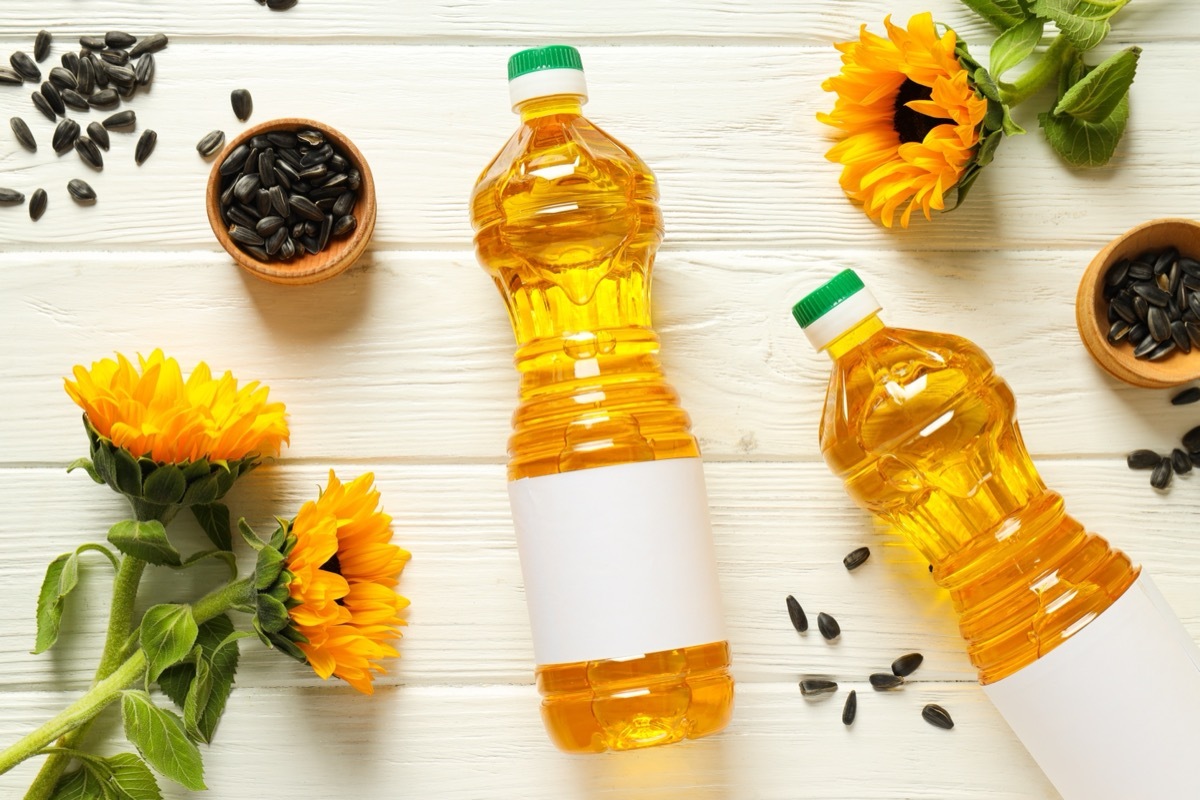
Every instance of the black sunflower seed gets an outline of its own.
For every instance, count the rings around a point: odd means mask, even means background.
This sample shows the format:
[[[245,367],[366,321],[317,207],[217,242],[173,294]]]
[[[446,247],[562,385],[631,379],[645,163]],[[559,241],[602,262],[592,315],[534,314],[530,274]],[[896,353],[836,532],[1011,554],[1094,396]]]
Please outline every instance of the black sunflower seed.
[[[1118,319],[1112,323],[1107,334],[1107,339],[1110,344],[1116,344],[1125,339],[1134,326],[1124,320]]]
[[[896,688],[904,684],[904,679],[897,675],[890,673],[873,673],[869,678],[871,685],[877,690],[884,690]]]
[[[37,62],[42,62],[48,57],[52,41],[52,36],[47,30],[40,30],[35,37],[34,50],[34,57]]]
[[[59,66],[51,69],[49,73],[49,82],[60,89],[68,88],[73,89],[77,89],[78,83],[74,73],[66,67]]]
[[[324,215],[320,209],[308,198],[298,194],[292,194],[288,199],[292,208],[300,217],[315,221],[321,221]]]
[[[315,147],[319,147],[325,143],[325,137],[320,131],[310,130],[303,130],[296,133],[297,139],[302,143]]]
[[[285,217],[290,213],[290,208],[285,194],[282,187],[277,185],[270,188],[268,192],[272,210],[280,216]]]
[[[1154,469],[1150,481],[1151,485],[1156,489],[1161,491],[1167,489],[1170,483],[1173,472],[1172,459],[1168,457],[1164,457]]]
[[[295,159],[294,165],[298,166],[300,159],[296,155],[295,150],[299,145],[299,141],[294,133],[283,131],[272,131],[266,135],[270,144],[283,149],[287,154]]]
[[[1133,354],[1135,358],[1147,358],[1156,350],[1159,345],[1153,338],[1147,334],[1134,349]]]
[[[1146,281],[1137,283],[1132,286],[1132,291],[1139,296],[1143,297],[1150,304],[1161,308],[1166,306],[1171,299],[1170,294],[1162,289],[1151,281]]]
[[[357,225],[357,220],[354,215],[349,214],[339,218],[335,223],[331,231],[333,236],[340,237],[347,235],[355,229]]]
[[[279,257],[284,260],[289,260],[294,257],[297,251],[294,243],[291,238],[285,238],[285,239],[280,249]]]
[[[270,237],[285,226],[285,221],[283,217],[276,215],[270,215],[259,220],[255,227],[256,232],[262,237]]]
[[[1124,295],[1118,295],[1111,303],[1110,307],[1116,313],[1118,317],[1132,324],[1136,324],[1140,319],[1135,309],[1131,298]]]
[[[809,626],[807,616],[798,602],[792,595],[788,595],[786,599],[786,605],[789,617],[795,629],[799,632],[806,632]]]
[[[157,133],[151,129],[146,129],[140,137],[135,149],[135,161],[139,166],[147,160],[155,148],[157,141]]]
[[[1171,404],[1176,406],[1192,404],[1200,400],[1200,387],[1191,387],[1178,393],[1171,398]]]
[[[66,109],[65,105],[57,88],[51,82],[46,81],[41,84],[40,91],[43,96],[56,115],[65,115]]]
[[[321,224],[318,236],[318,250],[323,250],[327,247],[334,222],[332,216],[326,214]]]
[[[93,188],[87,182],[80,179],[72,179],[68,184],[68,191],[73,198],[80,202],[89,202],[96,200],[96,194]]]
[[[927,704],[922,711],[922,718],[930,724],[940,728],[948,730],[954,728],[954,723],[948,712],[940,706],[935,704]]]
[[[245,173],[234,183],[234,193],[238,200],[243,203],[248,203],[255,199],[257,192],[260,187],[260,179],[257,173]]]
[[[1171,458],[1173,471],[1177,474],[1184,474],[1190,472],[1192,468],[1191,462],[1187,453],[1177,448],[1172,451]]]
[[[266,240],[265,249],[268,254],[273,256],[279,253],[283,244],[288,239],[288,233],[286,229],[280,228]]]
[[[48,197],[44,189],[39,188],[31,195],[29,206],[29,216],[34,221],[38,221],[44,213],[47,207]]]
[[[245,144],[239,145],[225,157],[219,168],[220,175],[225,176],[232,175],[236,173],[240,170],[247,159],[250,152],[250,147]]]
[[[848,571],[852,571],[860,566],[867,561],[870,555],[869,547],[858,547],[843,558],[843,564]]]
[[[98,170],[103,170],[103,157],[99,148],[92,140],[85,136],[81,136],[74,142],[74,146],[81,159],[90,166]]]
[[[229,236],[236,242],[243,245],[256,246],[261,246],[265,243],[263,238],[256,233],[253,229],[240,225],[235,224],[228,229]]]
[[[856,717],[857,705],[856,690],[851,690],[848,695],[844,705],[841,718],[844,725],[848,726],[852,725]]]
[[[81,59],[78,54],[69,51],[61,56],[61,60],[62,67],[77,75]]]
[[[1148,360],[1155,361],[1159,360],[1167,356],[1176,349],[1176,345],[1173,339],[1169,339],[1160,343],[1151,351],[1147,357]]]
[[[336,218],[340,219],[350,213],[353,208],[356,198],[352,192],[347,191],[339,195],[332,209],[332,213]]]
[[[111,108],[118,104],[120,99],[115,89],[111,88],[106,88],[93,93],[88,99],[88,104],[94,108],[103,109]]]
[[[840,627],[835,618],[824,612],[820,612],[818,616],[818,628],[823,637],[827,640],[832,640],[840,636],[841,631]]]
[[[1194,347],[1200,347],[1200,323],[1193,321],[1185,321],[1185,328]]]
[[[903,655],[899,657],[892,662],[891,669],[892,673],[897,676],[902,678],[911,675],[923,662],[923,654],[913,652]]]
[[[1166,312],[1161,308],[1154,306],[1149,309],[1149,313],[1146,319],[1150,333],[1156,342],[1162,342],[1171,337],[1171,328],[1170,321]]]
[[[147,86],[153,79],[156,68],[156,63],[153,54],[146,54],[139,59],[135,69],[135,73],[137,84],[141,86]]]
[[[110,31],[105,34],[104,40],[107,47],[114,48],[127,48],[136,43],[137,39],[130,34],[122,31]]]
[[[23,193],[13,189],[0,187],[0,204],[7,205],[21,204],[25,201],[25,197]]]
[[[129,55],[127,51],[120,49],[106,49],[98,53],[101,59],[109,65],[123,67],[127,65],[129,60]]]
[[[289,10],[295,6],[298,0],[266,0],[266,4],[269,9],[279,11]]]
[[[41,81],[41,72],[33,60],[25,53],[21,51],[16,51],[11,55],[9,60],[14,70],[20,74],[25,79],[31,81]]]
[[[97,145],[106,151],[110,149],[110,138],[108,132],[101,123],[94,121],[87,126],[87,134]]]
[[[1154,271],[1155,275],[1160,275],[1165,274],[1176,261],[1179,255],[1177,249],[1172,247],[1159,254],[1154,264]]]
[[[38,90],[32,93],[31,98],[34,105],[41,113],[51,121],[55,121],[57,117],[56,113],[45,98]]]
[[[818,679],[802,679],[799,684],[802,695],[809,696],[825,694],[836,692],[838,686],[836,682],[830,680]]]
[[[255,193],[256,208],[260,217],[268,215],[271,209],[271,202],[268,190],[260,188]]]
[[[217,152],[224,146],[225,140],[225,135],[223,131],[219,130],[213,130],[202,138],[197,145],[196,148],[202,157],[207,157],[211,156]]]
[[[1185,325],[1181,320],[1176,319],[1170,323],[1171,336],[1179,350],[1185,353],[1190,353],[1192,346],[1191,342],[1186,330]]]
[[[133,87],[137,85],[137,80],[135,71],[127,66],[121,65],[117,65],[109,63],[104,68],[111,81],[119,86],[126,87]]]
[[[99,51],[105,48],[106,44],[103,36],[81,36],[79,40],[81,47],[88,50]]]
[[[36,140],[28,126],[21,117],[12,117],[10,120],[10,126],[16,138],[24,148],[32,152],[37,152],[37,146]]]
[[[0,67],[0,85],[20,85],[24,83],[24,79],[21,74],[12,69],[4,67]]]
[[[1151,469],[1157,466],[1161,462],[1162,458],[1159,454],[1152,450],[1146,449],[1139,449],[1128,454],[1127,459],[1127,464],[1130,469]]]
[[[1185,433],[1181,439],[1184,449],[1189,452],[1195,452],[1200,451],[1200,426],[1196,426]]]
[[[245,121],[251,116],[253,109],[253,102],[252,97],[249,91],[245,89],[234,89],[231,94],[231,104],[236,117],[240,120]]]
[[[80,126],[74,120],[68,119],[63,119],[58,124],[52,136],[52,146],[55,151],[60,154],[72,148],[80,133]]]
[[[157,33],[143,38],[135,44],[129,50],[129,54],[130,58],[139,58],[145,54],[149,54],[157,52],[166,47],[169,41],[167,36],[161,33]]]
[[[63,89],[60,94],[63,101],[66,106],[78,111],[88,111],[90,107],[86,98],[78,92],[72,89]]]

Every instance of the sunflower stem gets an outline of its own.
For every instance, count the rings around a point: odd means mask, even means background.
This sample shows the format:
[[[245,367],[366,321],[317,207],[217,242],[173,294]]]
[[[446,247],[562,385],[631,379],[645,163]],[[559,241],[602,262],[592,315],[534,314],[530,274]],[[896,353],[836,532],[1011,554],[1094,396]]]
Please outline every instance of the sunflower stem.
[[[251,576],[225,585],[209,593],[194,604],[192,609],[194,618],[197,624],[202,624],[233,608],[240,607],[253,606],[256,593],[254,586],[254,578]]]
[[[1014,107],[1028,99],[1057,77],[1069,58],[1076,51],[1066,38],[1060,35],[1051,44],[1039,60],[1024,74],[1012,83],[1001,85],[1001,98],[1004,104],[1010,108]]]

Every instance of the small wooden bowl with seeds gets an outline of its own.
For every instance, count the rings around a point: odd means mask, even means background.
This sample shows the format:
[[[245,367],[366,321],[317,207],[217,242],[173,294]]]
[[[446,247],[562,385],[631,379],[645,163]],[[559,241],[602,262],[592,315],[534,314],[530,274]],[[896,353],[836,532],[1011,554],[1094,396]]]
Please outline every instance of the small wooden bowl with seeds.
[[[376,196],[372,173],[363,155],[349,139],[328,125],[304,118],[282,118],[255,125],[234,138],[214,160],[206,192],[207,215],[217,240],[242,268],[273,283],[299,285],[324,281],[350,268],[366,250],[376,225]]]
[[[1085,271],[1076,296],[1076,321],[1081,338],[1092,357],[1109,374],[1132,385],[1149,388],[1171,388],[1200,378],[1200,285],[1200,223],[1184,218],[1161,218],[1139,225],[1113,240],[1095,256]],[[1157,328],[1155,337],[1150,335],[1150,327]]]

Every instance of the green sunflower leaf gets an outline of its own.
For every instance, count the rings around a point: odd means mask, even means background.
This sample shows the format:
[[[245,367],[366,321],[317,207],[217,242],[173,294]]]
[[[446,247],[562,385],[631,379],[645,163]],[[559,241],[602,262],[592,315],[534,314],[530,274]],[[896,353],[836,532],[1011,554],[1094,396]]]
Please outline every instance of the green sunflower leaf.
[[[165,669],[187,656],[196,640],[198,633],[198,628],[190,606],[181,604],[160,604],[147,609],[142,621],[140,631],[140,642],[149,662],[149,678],[155,681]]]
[[[283,603],[267,594],[258,594],[257,602],[256,620],[265,632],[272,633],[279,631],[289,623],[289,615],[286,607]]]
[[[1019,64],[1031,55],[1041,40],[1045,21],[1035,17],[1024,21],[1001,34],[992,45],[990,52],[989,66],[991,75],[998,80],[1005,72]]]
[[[962,0],[963,4],[992,24],[1003,31],[1007,30],[1023,21],[1028,15],[1019,0]]]
[[[228,507],[217,502],[205,505],[192,505],[191,509],[197,521],[215,547],[221,550],[232,551],[232,532]]]
[[[162,795],[153,774],[143,760],[133,753],[120,753],[104,760],[111,771],[110,782],[115,789],[120,800],[162,800]]]
[[[972,81],[977,89],[983,94],[985,98],[998,102],[1002,102],[999,87],[986,69],[981,67],[976,69],[972,76]]]
[[[1115,54],[1094,68],[1067,90],[1053,110],[1056,115],[1067,114],[1084,122],[1101,123],[1112,114],[1116,107],[1127,95],[1134,79],[1141,47],[1130,47]]]
[[[125,690],[122,694],[121,705],[125,734],[151,766],[163,775],[193,791],[205,790],[202,760],[196,745],[188,739],[179,716],[156,706],[145,691]]]
[[[1045,113],[1039,114],[1039,120],[1051,145],[1070,165],[1082,167],[1102,166],[1110,160],[1124,132],[1128,117],[1129,104],[1127,95],[1122,97],[1110,115],[1100,123],[1092,123],[1067,115]]]
[[[51,648],[57,640],[59,634],[65,599],[78,583],[78,556],[75,552],[58,556],[49,564],[40,590],[37,605],[37,632],[33,654],[39,654]]]
[[[207,663],[210,686],[202,712],[198,707],[194,725],[188,726],[188,732],[199,741],[211,743],[218,723],[232,689],[241,653],[235,643],[238,639],[254,635],[247,632],[236,632],[229,615],[221,615],[200,626],[196,641],[201,650],[201,659]],[[160,675],[158,684],[177,706],[186,711],[186,704],[198,670],[194,664],[183,663],[169,668]]]
[[[181,500],[188,487],[182,471],[178,467],[169,464],[159,466],[147,476],[143,484],[142,491],[143,496],[148,502],[164,505],[176,504]]]
[[[255,588],[260,591],[268,590],[276,580],[283,569],[284,563],[284,556],[277,550],[267,546],[258,552],[255,574]]]
[[[250,547],[257,552],[263,549],[266,545],[257,535],[248,523],[243,518],[238,521],[238,529],[243,538]]]
[[[113,451],[114,463],[114,476],[117,489],[122,493],[133,496],[140,496],[142,489],[142,479],[141,470],[135,458],[123,448],[118,447]]]
[[[66,471],[69,473],[77,469],[83,469],[93,481],[99,484],[103,484],[104,480],[98,473],[96,468],[91,459],[85,457],[81,457],[69,464]]]
[[[124,553],[155,565],[181,566],[181,555],[169,542],[164,526],[160,521],[154,520],[145,521],[127,520],[116,524],[109,530],[108,541]]]
[[[1080,52],[1086,52],[1102,42],[1111,29],[1107,19],[1095,18],[1075,13],[1081,0],[1034,0],[1032,11],[1038,16],[1054,22],[1064,37]]]
[[[183,718],[185,729],[189,737],[195,741],[208,741],[199,726],[211,694],[212,686],[211,668],[209,662],[201,656],[195,664],[195,674],[190,684],[183,708]]]
[[[126,800],[107,786],[101,776],[97,775],[94,767],[84,762],[79,768],[63,776],[56,785],[51,800]]]

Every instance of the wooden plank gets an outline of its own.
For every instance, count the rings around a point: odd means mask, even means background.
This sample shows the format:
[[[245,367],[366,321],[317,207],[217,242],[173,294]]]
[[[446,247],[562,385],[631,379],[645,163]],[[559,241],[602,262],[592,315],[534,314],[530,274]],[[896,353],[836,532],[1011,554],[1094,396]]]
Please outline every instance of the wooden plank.
[[[314,692],[301,689],[241,690],[234,693],[213,745],[204,749],[205,778],[212,796],[234,800],[291,795],[302,785],[306,796],[324,798],[391,796],[448,800],[488,797],[557,800],[568,797],[610,797],[790,800],[800,795],[840,800],[888,800],[899,797],[921,800],[1054,800],[1058,796],[977,687],[962,685],[921,685],[883,696],[859,682],[816,702],[804,700],[792,684],[766,684],[742,689],[733,721],[724,733],[698,741],[628,753],[574,758],[557,752],[544,738],[532,687],[396,687],[366,698],[343,691]],[[1,693],[0,698],[0,742],[11,742],[69,701],[63,693]],[[17,797],[36,772],[36,763],[27,762],[0,779],[0,794]],[[920,719],[920,708],[930,701],[949,709],[957,724],[952,731],[937,730]],[[845,690],[856,689],[860,708],[853,728],[843,728],[839,719]],[[112,718],[101,751],[120,752],[119,727]],[[166,800],[194,796],[161,779]]]
[[[77,412],[62,391],[61,379],[75,363],[162,346],[189,367],[200,359],[245,380],[262,379],[290,409],[293,436],[287,459],[468,459],[502,463],[516,394],[512,337],[501,301],[470,252],[373,252],[359,269],[326,284],[298,289],[279,288],[241,274],[223,255],[132,251],[89,255],[0,253],[0,337],[20,344],[0,358],[0,439],[2,464],[69,464],[85,446]],[[1172,407],[1168,392],[1134,389],[1106,376],[1088,357],[1074,329],[1073,302],[1077,279],[1091,254],[1079,251],[948,254],[809,249],[801,254],[749,252],[667,252],[659,259],[654,294],[668,375],[679,389],[708,459],[818,460],[817,431],[828,375],[827,359],[813,352],[789,315],[790,303],[846,265],[860,269],[886,307],[885,318],[897,326],[949,330],[975,340],[987,350],[1016,391],[1022,428],[1031,451],[1040,456],[1121,454],[1141,446],[1169,450],[1197,420],[1195,407]]]
[[[480,0],[409,0],[403,4],[381,0],[363,0],[350,4],[334,0],[303,0],[287,13],[276,14],[238,0],[208,0],[202,15],[169,1],[108,0],[103,13],[90,12],[84,20],[70,0],[13,0],[0,23],[0,38],[27,38],[26,49],[32,48],[32,34],[42,27],[51,30],[62,43],[114,28],[140,33],[163,30],[177,41],[198,38],[219,40],[362,40],[498,42],[519,46],[547,39],[588,44],[700,41],[724,44],[731,42],[823,42],[853,36],[862,22],[879,29],[885,12],[900,20],[929,9],[983,51],[998,32],[953,0],[896,0],[884,6],[869,0],[844,0],[823,6],[800,0],[755,3],[750,0],[693,0],[685,5],[664,0],[621,0],[576,6],[570,14],[553,14],[535,0],[520,0],[498,4]],[[1133,4],[1115,20],[1115,38],[1143,42],[1192,37],[1200,17],[1193,5]]]
[[[904,652],[919,651],[927,656],[917,681],[973,681],[976,676],[965,657],[948,597],[930,583],[925,561],[851,505],[837,481],[818,464],[717,463],[706,465],[720,573],[737,680],[746,683],[794,681],[805,675],[829,675],[839,680],[863,680]],[[412,602],[400,660],[381,682],[386,685],[531,683],[532,651],[502,469],[491,465],[381,465],[374,467],[386,510],[395,517],[396,540],[414,554],[400,585]],[[81,689],[89,683],[106,620],[111,569],[97,556],[86,557],[81,587],[68,604],[62,641],[49,655],[31,656],[36,596],[48,560],[89,540],[102,540],[108,527],[128,513],[114,495],[81,475],[43,469],[2,469],[0,495],[10,498],[9,510],[0,520],[0,585],[7,586],[12,605],[9,622],[0,629],[0,689]],[[1063,493],[1073,514],[1145,565],[1194,636],[1200,637],[1200,595],[1194,582],[1200,563],[1192,528],[1200,503],[1185,477],[1169,496],[1155,496],[1143,479],[1116,463],[1078,460],[1047,463],[1045,481]],[[269,535],[273,514],[292,515],[326,478],[324,467],[306,464],[265,468],[247,478],[233,493],[230,507]],[[263,649],[253,640],[246,644],[238,683],[245,686],[321,686],[309,669]],[[146,603],[194,599],[223,579],[223,569],[214,564],[180,575],[168,569],[151,568],[141,594]],[[783,603],[793,593],[813,618],[819,610],[832,613],[845,631],[839,641],[829,645],[813,630],[800,636],[791,628]],[[185,554],[209,546],[186,514],[172,527],[174,539]],[[843,569],[841,557],[863,543],[873,548],[870,561],[852,574]],[[361,473],[363,465],[343,464],[337,470],[345,479]],[[252,568],[243,551],[243,571]]]
[[[833,103],[818,87],[839,66],[832,47],[726,47],[715,58],[710,48],[687,46],[591,48],[585,55],[593,88],[589,114],[641,154],[659,175],[669,247],[760,247],[789,249],[850,245],[891,250],[967,250],[1077,246],[1094,250],[1131,225],[1153,217],[1192,214],[1200,201],[1200,164],[1178,157],[1179,137],[1200,126],[1200,105],[1178,102],[1178,87],[1190,79],[1191,43],[1163,43],[1147,50],[1140,66],[1128,134],[1109,169],[1068,171],[1042,139],[1032,107],[1018,114],[1032,134],[1007,141],[963,208],[907,233],[887,231],[869,221],[840,191],[837,166],[824,161],[831,131],[814,117]],[[141,168],[132,163],[135,136],[117,132],[102,175],[81,167],[76,154],[55,157],[48,146],[52,126],[32,108],[25,88],[0,90],[0,116],[22,115],[44,145],[35,155],[11,143],[0,158],[7,183],[29,195],[40,185],[51,193],[48,214],[36,224],[14,207],[0,212],[0,242],[24,249],[143,247],[216,249],[201,202],[210,165],[196,154],[194,144],[212,128],[239,131],[228,100],[230,89],[244,85],[255,94],[255,123],[278,116],[308,116],[330,122],[357,142],[376,174],[380,210],[375,243],[404,249],[470,245],[467,198],[479,173],[515,128],[504,82],[504,63],[512,47],[287,45],[258,49],[235,45],[183,42],[162,53],[153,90],[134,99],[140,127],[158,131],[158,150]],[[79,208],[67,197],[66,182],[85,172],[100,196],[94,207]],[[332,64],[324,73],[279,68],[314,60]]]

